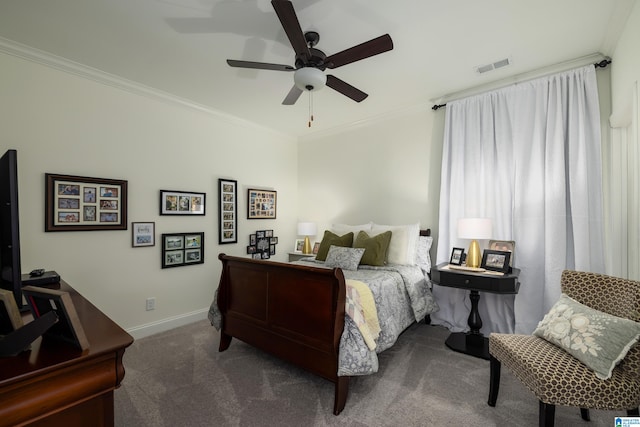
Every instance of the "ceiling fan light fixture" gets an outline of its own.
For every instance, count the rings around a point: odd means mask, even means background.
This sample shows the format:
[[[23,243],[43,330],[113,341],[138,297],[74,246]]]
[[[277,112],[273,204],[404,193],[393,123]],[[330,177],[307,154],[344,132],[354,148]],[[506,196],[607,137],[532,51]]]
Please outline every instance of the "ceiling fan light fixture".
[[[327,77],[322,70],[312,67],[304,67],[295,71],[294,76],[294,83],[300,90],[307,91],[316,91],[322,89],[326,84]]]

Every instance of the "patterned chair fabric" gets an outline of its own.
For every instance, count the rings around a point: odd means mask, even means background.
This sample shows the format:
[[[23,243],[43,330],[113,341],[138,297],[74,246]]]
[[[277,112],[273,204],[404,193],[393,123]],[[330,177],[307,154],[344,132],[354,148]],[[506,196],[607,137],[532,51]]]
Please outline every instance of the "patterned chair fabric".
[[[627,410],[629,414],[636,414],[640,405],[640,344],[635,344],[620,364],[614,368],[611,379],[605,380],[598,379],[592,370],[560,348],[534,335],[502,334],[492,333],[489,339],[489,350],[491,357],[491,381],[489,405],[495,406],[499,384],[500,365],[506,366],[540,401],[540,425],[545,425],[542,412],[545,405],[551,405],[550,424],[547,418],[547,425],[553,425],[553,409],[555,405],[612,410]],[[597,310],[640,322],[640,282],[592,273],[565,270],[561,276],[561,291],[581,303]],[[588,418],[588,411],[584,411],[583,416]]]

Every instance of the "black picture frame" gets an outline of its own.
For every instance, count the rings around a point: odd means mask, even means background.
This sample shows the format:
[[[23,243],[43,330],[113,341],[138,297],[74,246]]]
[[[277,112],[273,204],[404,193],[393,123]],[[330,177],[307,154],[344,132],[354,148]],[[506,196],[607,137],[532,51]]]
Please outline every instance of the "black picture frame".
[[[127,181],[123,180],[45,173],[45,232],[68,231],[123,230],[128,229],[127,212]]]
[[[23,294],[30,308],[34,319],[40,318],[49,312],[54,311],[58,318],[58,322],[46,331],[44,335],[49,337],[70,343],[82,351],[89,349],[89,343],[77,313],[70,294],[67,292],[55,289],[31,286],[25,286],[23,289]]]
[[[272,190],[248,189],[247,208],[247,219],[276,219],[277,209],[277,191]]]
[[[204,247],[205,245],[204,232],[191,232],[189,233],[166,233],[162,234],[161,266],[163,269],[177,267],[199,264],[204,264]]]
[[[271,257],[276,255],[276,246],[278,242],[278,237],[274,235],[274,230],[271,229],[267,230],[257,230],[254,234],[250,234],[246,253],[255,259],[270,259]]]
[[[486,249],[483,253],[481,265],[482,269],[505,273],[509,272],[510,264],[511,251],[501,251]]]
[[[464,260],[464,252],[465,252],[464,248],[453,247],[450,258],[449,264],[454,265],[462,265],[462,264]]]
[[[206,197],[206,193],[177,191],[171,190],[160,190],[160,215],[180,215],[184,216],[197,215],[205,215]]]
[[[237,243],[237,181],[229,179],[218,179],[219,201],[219,207],[218,211],[219,217],[219,244],[228,244]]]

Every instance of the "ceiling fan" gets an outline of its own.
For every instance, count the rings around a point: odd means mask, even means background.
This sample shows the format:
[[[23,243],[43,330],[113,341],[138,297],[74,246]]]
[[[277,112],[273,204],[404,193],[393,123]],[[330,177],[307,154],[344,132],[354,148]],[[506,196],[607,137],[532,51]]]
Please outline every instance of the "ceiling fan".
[[[314,30],[303,33],[291,1],[285,0],[272,0],[271,3],[295,52],[295,66],[228,59],[227,63],[233,67],[294,72],[294,85],[281,104],[288,105],[294,105],[304,90],[311,91],[319,90],[326,85],[357,102],[364,101],[368,94],[332,75],[323,73],[327,68],[332,69],[376,55],[393,49],[393,43],[391,37],[387,34],[376,38],[329,56],[314,47],[321,37]]]

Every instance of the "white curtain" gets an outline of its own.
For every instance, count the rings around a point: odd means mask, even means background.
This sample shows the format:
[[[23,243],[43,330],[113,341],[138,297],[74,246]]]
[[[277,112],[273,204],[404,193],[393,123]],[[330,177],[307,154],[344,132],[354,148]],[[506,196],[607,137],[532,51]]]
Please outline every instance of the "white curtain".
[[[457,219],[465,217],[487,217],[493,220],[493,239],[515,241],[515,267],[520,269],[520,290],[516,296],[481,293],[479,309],[483,324],[481,332],[530,333],[560,295],[560,274],[564,268],[604,273],[600,119],[595,67],[589,66],[515,85],[491,92],[447,103],[446,112],[440,202],[439,237],[437,263],[448,262],[452,246],[466,247],[470,242],[459,240],[456,235]],[[467,321],[470,305],[467,291],[435,285],[434,292],[441,310],[431,316],[434,324],[444,324],[453,331],[468,330]]]

